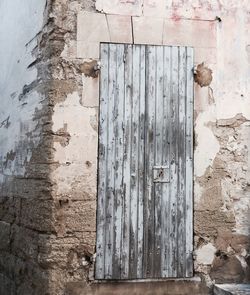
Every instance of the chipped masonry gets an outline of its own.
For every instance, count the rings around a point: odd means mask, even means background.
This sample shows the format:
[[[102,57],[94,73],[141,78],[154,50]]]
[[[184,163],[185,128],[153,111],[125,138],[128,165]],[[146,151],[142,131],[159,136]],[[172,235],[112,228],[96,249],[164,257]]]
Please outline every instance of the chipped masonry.
[[[92,72],[86,72],[86,65],[94,65],[99,57],[99,42],[108,42],[192,46],[195,52],[195,65],[203,64],[213,72],[203,87],[195,83],[194,114],[195,149],[194,154],[194,252],[195,274],[203,277],[208,285],[214,282],[250,282],[250,223],[249,219],[250,209],[249,193],[250,189],[250,128],[249,15],[249,1],[195,1],[140,0],[136,1],[52,0],[34,2],[30,0],[25,4],[20,0],[2,0],[0,6],[0,37],[1,41],[0,54],[1,71],[0,76],[1,101],[0,114],[0,179],[1,190],[0,205],[0,294],[33,294],[81,294],[82,290],[92,293],[90,281],[93,277],[93,268],[95,256],[97,151],[99,91],[99,78]],[[18,27],[14,19],[20,20]]]

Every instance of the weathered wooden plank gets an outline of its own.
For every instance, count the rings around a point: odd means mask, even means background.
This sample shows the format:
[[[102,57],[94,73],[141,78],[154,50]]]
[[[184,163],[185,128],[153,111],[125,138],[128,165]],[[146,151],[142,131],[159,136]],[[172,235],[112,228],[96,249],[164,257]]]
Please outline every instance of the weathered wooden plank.
[[[139,143],[139,111],[140,89],[140,45],[133,45],[133,55],[132,60],[133,64],[132,66],[133,70],[132,77],[132,96],[133,94],[132,101],[131,109],[132,114],[131,135],[131,176],[130,205],[131,203],[130,210],[130,263],[129,278],[136,278],[137,274],[137,258],[138,224],[138,182],[139,178],[138,167],[138,163],[139,149],[138,151]]]
[[[154,255],[154,193],[152,181],[152,174],[154,162],[154,142],[155,132],[154,128],[155,122],[155,88],[156,66],[156,50],[155,46],[146,46],[146,113],[146,118],[145,131],[146,135],[145,140],[145,154],[147,155],[145,158],[145,170],[146,176],[145,191],[144,230],[144,276],[148,278],[152,278],[154,271],[154,261],[153,263]]]
[[[113,272],[112,279],[121,279],[121,249],[122,227],[122,213],[123,209],[122,205],[123,199],[123,164],[124,142],[123,122],[124,104],[124,46],[121,44],[116,45],[117,50],[116,73],[116,86],[114,122],[115,142],[115,179],[114,188],[115,192],[114,207],[114,238],[113,261]]]
[[[114,204],[114,182],[115,152],[115,134],[114,129],[115,111],[116,85],[116,55],[117,53],[115,44],[109,44],[109,67],[108,90],[108,121],[108,126],[107,133],[108,131],[107,154],[107,172],[106,201],[106,229],[105,236],[106,234],[105,255],[105,279],[112,279],[113,258],[114,242],[114,232],[113,228],[114,218],[113,214]]]
[[[131,120],[132,90],[132,49],[133,49],[132,45],[124,45],[125,47],[124,51],[125,67],[125,72],[124,76],[125,86],[124,109],[124,126],[125,130],[124,141],[124,176],[123,175],[124,183],[123,208],[123,219],[122,223],[123,228],[121,256],[121,278],[125,279],[129,278],[129,255],[130,233],[130,202],[131,170]]]
[[[179,71],[178,76],[179,108],[179,123],[177,142],[178,140],[178,183],[177,206],[177,234],[178,238],[177,251],[178,262],[177,267],[177,277],[185,277],[184,270],[185,235],[185,179],[186,175],[185,162],[185,138],[186,108],[185,104],[186,100],[186,51],[185,47],[179,47]]]
[[[193,259],[192,255],[193,247],[193,73],[192,73],[194,61],[193,52],[193,48],[187,47],[187,76],[186,81],[187,85],[186,102],[186,222],[186,276],[190,278],[193,274]]]
[[[161,166],[163,159],[163,110],[164,112],[163,103],[163,46],[156,46],[156,61],[155,68],[156,66],[155,87],[155,120],[154,124],[155,129],[154,136],[154,150],[154,166]],[[162,207],[162,183],[154,183],[154,197],[155,201],[154,216],[155,221],[154,232],[155,232],[154,239],[154,278],[161,278],[161,243],[162,227],[161,223]],[[158,173],[163,173],[160,169]],[[166,173],[166,171],[163,172]]]
[[[140,46],[140,78],[139,82],[140,86],[139,109],[139,136],[138,149],[139,153],[138,158],[138,171],[139,175],[138,192],[138,217],[137,215],[138,221],[138,245],[137,254],[138,252],[137,259],[137,278],[143,278],[143,230],[144,226],[143,213],[144,187],[144,161],[145,153],[144,155],[145,137],[145,46]]]
[[[162,162],[165,167],[170,167],[170,119],[171,113],[170,115],[171,86],[170,82],[171,74],[170,62],[171,54],[171,47],[164,47],[163,66],[164,73],[163,78],[163,113],[163,148],[163,157]],[[170,188],[170,183],[163,183],[162,190],[162,216],[161,220],[162,226],[161,254],[161,271],[162,277],[169,277],[169,254],[170,256],[169,247],[170,236],[169,223],[170,221],[169,216],[169,212],[170,204],[169,200]]]
[[[172,115],[170,125],[171,123],[171,134],[170,155],[171,159],[170,166],[171,181],[170,194],[170,218],[169,222],[170,232],[170,253],[169,257],[170,269],[170,277],[177,277],[177,211],[176,200],[177,190],[178,176],[177,172],[178,166],[178,140],[177,142],[178,134],[178,47],[172,47],[171,64],[171,111]]]
[[[104,279],[104,259],[105,237],[105,226],[106,214],[105,210],[106,206],[106,177],[107,155],[106,148],[107,150],[107,136],[108,122],[107,118],[108,108],[108,80],[109,48],[108,44],[101,44],[101,57],[102,69],[100,77],[100,105],[99,128],[99,151],[98,174],[98,192],[97,215],[97,233],[96,248],[97,258],[96,256],[95,275],[96,279]]]

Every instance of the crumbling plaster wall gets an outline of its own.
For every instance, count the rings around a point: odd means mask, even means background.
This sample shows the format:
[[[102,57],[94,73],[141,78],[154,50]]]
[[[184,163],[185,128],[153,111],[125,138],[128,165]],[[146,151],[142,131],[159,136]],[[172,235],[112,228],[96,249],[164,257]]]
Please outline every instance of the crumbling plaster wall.
[[[71,135],[67,130],[67,124],[55,131],[52,127],[52,116],[55,108],[56,113],[59,102],[65,102],[69,93],[80,93],[82,82],[78,58],[63,59],[65,39],[76,39],[76,17],[77,11],[93,7],[90,1],[56,1],[52,0],[36,1],[6,0],[0,2],[0,64],[2,70],[0,76],[0,96],[1,100],[0,115],[0,255],[0,294],[6,295],[11,294],[25,295],[34,294],[64,294],[65,286],[68,281],[83,281],[85,273],[82,258],[89,251],[84,247],[90,236],[85,234],[86,229],[83,218],[93,227],[85,213],[92,212],[91,208],[82,211],[77,202],[67,210],[68,199],[56,191],[57,184],[51,176],[56,169],[60,169],[59,155],[54,155],[54,145],[66,146],[73,135],[71,125],[69,129]],[[90,235],[95,236],[92,229]],[[78,218],[74,212],[79,212]]]
[[[45,273],[38,264],[37,259],[39,238],[39,231],[43,229],[40,223],[42,219],[35,205],[39,198],[45,197],[48,184],[46,164],[41,150],[44,125],[48,115],[46,110],[46,98],[42,85],[42,78],[35,64],[38,53],[38,40],[37,36],[43,27],[46,4],[45,0],[38,1],[4,0],[0,2],[0,100],[0,225],[0,294],[32,294],[31,290],[40,290],[47,281]],[[50,208],[45,212],[43,218],[50,214]]]
[[[249,281],[249,161],[248,148],[250,141],[249,129],[250,111],[249,74],[250,51],[249,25],[250,21],[248,1],[224,0],[205,1],[121,0],[47,0],[46,7],[31,0],[26,6],[19,0],[13,6],[7,0],[0,3],[0,11],[17,11],[11,21],[29,15],[26,20],[31,31],[28,39],[15,46],[9,45],[3,53],[13,48],[25,49],[20,58],[22,73],[17,77],[21,84],[14,83],[2,92],[2,81],[8,85],[1,75],[1,101],[5,107],[1,109],[0,138],[1,162],[1,195],[0,218],[1,233],[0,276],[1,281],[0,294],[34,294],[74,294],[75,289],[81,290],[93,269],[92,255],[95,251],[95,240],[98,110],[98,78],[87,77],[84,73],[83,62],[99,58],[99,42],[145,43],[173,45],[186,45],[195,47],[195,64],[205,62],[213,71],[213,81],[209,88],[195,85],[195,178],[194,211],[195,233],[195,268],[197,273],[205,274],[208,280],[225,281]],[[4,40],[13,40],[4,26]],[[3,60],[5,72],[11,71],[8,63]],[[26,122],[25,126],[18,132],[21,122]],[[7,58],[14,62],[14,53]],[[11,124],[18,126],[10,132]],[[12,72],[17,73],[15,63]],[[15,96],[11,101],[9,95]],[[30,18],[32,14],[36,19]]]
[[[194,214],[195,234],[195,268],[197,273],[202,273],[208,281],[214,280],[218,282],[245,282],[250,280],[249,266],[250,260],[249,251],[250,207],[249,192],[249,157],[248,150],[250,138],[249,121],[250,117],[249,64],[249,52],[250,6],[248,1],[178,1],[156,1],[152,0],[136,1],[106,1],[96,0],[96,13],[79,12],[77,30],[77,57],[86,60],[99,59],[99,42],[110,42],[176,45],[184,45],[193,46],[195,50],[195,64],[205,62],[213,72],[213,80],[209,87],[202,87],[195,85],[195,123],[194,185],[195,191],[194,196],[195,210]],[[83,73],[83,92],[79,99],[80,103],[89,110],[98,106],[98,78],[86,77]],[[89,161],[93,163],[96,170],[96,157],[92,151],[97,150],[97,146],[88,147],[84,144],[84,149],[91,151]],[[88,185],[88,172],[82,185]],[[89,131],[94,131],[89,120]],[[78,146],[80,152],[83,147]],[[72,189],[75,185],[71,181]]]

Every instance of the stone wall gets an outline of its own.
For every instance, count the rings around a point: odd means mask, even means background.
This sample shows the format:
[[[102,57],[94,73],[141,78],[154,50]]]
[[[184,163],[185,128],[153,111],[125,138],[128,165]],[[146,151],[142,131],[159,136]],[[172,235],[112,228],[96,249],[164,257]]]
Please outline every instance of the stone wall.
[[[0,294],[59,294],[72,293],[75,288],[82,288],[92,274],[95,243],[98,102],[98,79],[84,75],[86,62],[99,58],[99,42],[146,43],[172,45],[187,45],[195,47],[195,64],[204,62],[213,72],[213,82],[207,87],[195,86],[195,158],[194,168],[195,176],[194,211],[195,233],[195,264],[196,274],[201,274],[209,282],[246,282],[250,280],[249,267],[249,227],[249,186],[250,180],[248,147],[250,143],[250,93],[249,89],[250,37],[250,18],[248,1],[230,1],[216,0],[212,1],[151,0],[117,1],[105,0],[71,0],[29,1],[25,6],[21,0],[9,1],[5,0],[0,3],[0,38],[4,37],[4,46],[0,47],[0,62],[4,69],[0,74],[1,103],[0,118],[0,180],[1,186],[0,211]]]
[[[43,139],[46,135],[46,126],[49,115],[44,88],[44,66],[39,61],[39,37],[44,24],[44,19],[46,12],[46,1],[28,1],[16,0],[12,1],[4,0],[0,4],[0,65],[1,70],[0,77],[0,99],[1,103],[0,110],[0,294],[33,294],[32,291],[39,293],[46,289],[47,281],[47,270],[41,268],[38,262],[39,243],[43,232],[52,231],[53,226],[50,221],[51,208],[47,200],[49,196],[50,182],[48,178],[49,146],[44,144]]]
[[[52,116],[61,103],[65,103],[68,95],[72,93],[80,93],[82,88],[82,80],[79,68],[81,61],[76,58],[68,59],[63,57],[66,40],[70,38],[76,39],[76,12],[83,9],[91,9],[91,2],[84,1],[80,4],[75,1],[25,1],[17,0],[11,1],[1,1],[0,8],[0,41],[1,45],[0,54],[1,73],[0,78],[1,99],[0,118],[0,185],[1,189],[0,200],[0,294],[6,295],[11,294],[64,294],[65,287],[68,281],[85,281],[87,261],[93,252],[89,253],[90,245],[94,248],[94,223],[90,222],[87,213],[91,216],[93,203],[89,202],[88,208],[80,203],[89,198],[78,192],[79,198],[78,202],[69,203],[66,189],[62,187],[63,195],[57,191],[58,186],[53,175],[65,164],[68,168],[68,163],[60,163],[54,152],[56,144],[66,147],[73,136],[67,131],[67,122],[61,126],[60,121],[52,127]],[[89,229],[82,227],[86,220],[89,224]]]

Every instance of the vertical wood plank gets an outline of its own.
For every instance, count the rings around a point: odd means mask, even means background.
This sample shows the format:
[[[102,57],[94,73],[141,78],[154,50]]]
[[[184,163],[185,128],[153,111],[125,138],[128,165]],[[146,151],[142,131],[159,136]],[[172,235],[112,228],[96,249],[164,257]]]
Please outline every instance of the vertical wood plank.
[[[169,214],[170,218],[169,222],[170,232],[170,252],[169,256],[170,270],[170,277],[177,277],[177,209],[176,202],[177,190],[178,176],[177,172],[178,166],[178,140],[177,142],[178,134],[178,47],[172,47],[171,64],[171,119],[170,123],[171,127],[171,132],[170,155],[171,159],[170,166],[171,183],[170,192],[170,212]]]
[[[114,188],[115,192],[114,207],[114,236],[113,259],[113,272],[112,279],[121,279],[121,249],[122,227],[122,216],[123,188],[123,166],[124,144],[124,140],[123,138],[124,134],[123,129],[124,121],[123,123],[124,101],[124,45],[118,43],[117,48],[117,66],[116,83],[115,106],[114,121],[115,143],[115,179]]]
[[[171,55],[171,47],[164,47],[163,68],[164,72],[163,81],[163,117],[163,145],[162,149],[163,151],[163,155],[162,164],[167,167],[170,167],[170,120],[171,112],[170,114],[171,86],[170,82],[171,70],[171,65],[170,61]],[[170,214],[169,216],[170,201],[169,197],[170,191],[170,183],[162,183],[162,216],[161,220],[162,226],[161,254],[161,271],[162,277],[169,277],[169,257],[170,253],[169,250],[170,232],[169,228],[170,224]]]
[[[146,46],[146,118],[145,131],[146,135],[145,140],[145,176],[146,180],[145,187],[145,199],[144,206],[145,206],[144,215],[144,277],[149,278],[153,278],[154,268],[154,262],[153,264],[154,254],[154,193],[152,181],[152,170],[154,163],[154,141],[155,133],[154,129],[155,119],[155,87],[156,65],[156,50],[155,46]]]
[[[185,184],[186,180],[185,157],[185,138],[186,108],[185,104],[186,100],[186,51],[185,47],[179,47],[179,79],[178,77],[179,83],[178,82],[179,90],[179,119],[178,126],[179,124],[177,142],[178,140],[178,183],[177,206],[177,237],[178,235],[177,254],[178,259],[177,276],[180,277],[185,277],[184,271],[185,249],[185,200]]]
[[[138,182],[139,178],[138,169],[138,159],[139,153],[138,149],[139,141],[139,129],[138,125],[139,121],[139,110],[140,88],[140,77],[139,73],[140,61],[140,45],[133,45],[133,52],[132,63],[133,61],[132,70],[132,102],[131,137],[131,176],[130,205],[131,203],[130,210],[130,275],[129,273],[130,278],[135,278],[137,275],[137,255],[138,227],[137,221],[138,221],[137,215],[138,213]]]
[[[115,151],[115,134],[114,130],[115,110],[116,83],[116,44],[109,44],[109,62],[108,95],[108,128],[107,157],[107,172],[106,201],[106,229],[105,236],[106,234],[105,257],[105,279],[111,279],[112,277],[113,260],[114,238],[113,224],[114,222],[113,210],[114,206],[114,185]]]
[[[140,68],[139,66],[140,74],[139,84],[140,89],[139,106],[139,129],[138,160],[138,171],[139,175],[138,192],[138,247],[137,254],[138,252],[137,259],[137,278],[143,278],[143,230],[144,226],[143,213],[144,187],[144,159],[145,137],[145,47],[143,44],[140,48]]]
[[[154,165],[158,166],[162,166],[163,156],[163,108],[163,46],[157,46],[156,49],[156,65],[155,63],[156,71],[155,81],[156,85],[155,107],[155,120],[154,124],[155,129],[154,136]],[[154,230],[155,234],[154,239],[154,278],[161,278],[161,240],[162,230],[161,226],[162,204],[162,183],[154,183],[154,196],[155,202],[154,213],[155,225]]]
[[[193,247],[193,94],[193,72],[192,72],[194,61],[193,52],[193,48],[187,47],[187,77],[186,84],[187,82],[186,105],[186,276],[190,278],[193,274],[193,259],[192,255]]]
[[[96,252],[96,256],[95,275],[96,279],[104,279],[104,267],[105,233],[105,227],[106,215],[105,211],[106,205],[106,176],[107,154],[107,137],[108,121],[107,117],[108,109],[108,77],[109,49],[108,44],[101,44],[101,58],[102,68],[100,78],[100,100],[99,123],[99,148],[98,155],[99,153],[98,172],[98,192],[97,215],[97,229]]]
[[[125,130],[124,141],[124,177],[123,175],[124,183],[123,208],[123,219],[122,224],[123,228],[121,256],[121,278],[125,279],[129,278],[129,255],[130,233],[130,203],[131,173],[131,123],[132,91],[132,56],[133,54],[132,49],[133,49],[132,45],[125,45],[124,55],[125,63],[125,70],[124,79],[125,83],[124,112],[124,126]]]

